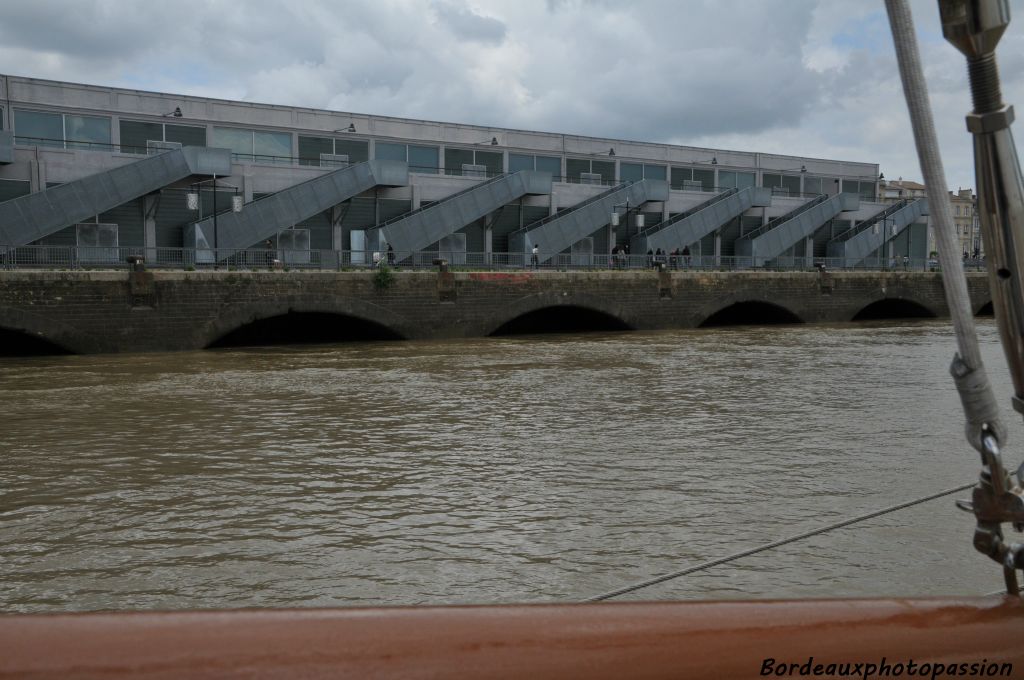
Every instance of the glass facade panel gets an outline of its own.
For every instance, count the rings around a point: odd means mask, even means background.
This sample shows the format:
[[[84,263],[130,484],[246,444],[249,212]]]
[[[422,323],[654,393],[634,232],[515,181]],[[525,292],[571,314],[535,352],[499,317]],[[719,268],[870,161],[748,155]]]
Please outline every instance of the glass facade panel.
[[[819,194],[823,193],[822,188],[822,179],[817,177],[805,177],[804,182],[804,189],[805,193],[814,194]]]
[[[701,182],[703,191],[713,191],[716,185],[715,178],[715,170],[693,169],[693,180]]]
[[[119,123],[121,151],[125,153],[146,154],[147,150],[146,144],[148,140],[163,140],[163,126],[159,123],[155,123],[121,120]]]
[[[235,154],[245,156],[251,159],[253,152],[253,135],[251,130],[235,128],[231,128],[213,127],[212,142],[211,146],[217,148],[228,148]]]
[[[736,179],[736,188],[741,189],[755,186],[756,177],[755,173],[737,172],[735,173]]]
[[[620,164],[620,181],[638,181],[643,179],[643,167],[641,164],[629,163],[624,162]]]
[[[292,157],[292,137],[291,133],[260,131],[256,130],[253,135],[254,139],[254,152],[257,157],[256,160],[274,161],[287,160]]]
[[[480,151],[478,150],[475,155],[475,161],[477,165],[486,165],[488,177],[495,176],[503,173],[503,152]]]
[[[736,187],[736,173],[732,171],[725,171],[723,170],[718,172],[718,182],[719,188],[725,189],[734,188]]]
[[[644,177],[645,179],[664,180],[667,178],[667,169],[665,166],[644,164],[643,169]]]
[[[551,173],[553,177],[558,178],[561,174],[561,159],[556,157],[535,156],[536,166],[535,170]]]
[[[111,134],[110,118],[87,116],[65,115],[65,131],[68,148],[95,149],[110,150]]]
[[[575,158],[566,158],[566,174],[569,181],[574,182],[579,182],[581,173],[587,173],[591,172],[591,164],[590,160],[579,159]]]
[[[591,162],[591,172],[599,174],[602,176],[602,181],[607,184],[613,183],[615,178],[615,165],[614,161],[601,161],[595,160]]]
[[[689,168],[673,166],[671,169],[671,188],[676,189],[684,189],[684,182],[693,180],[693,172],[692,168]]]
[[[320,166],[320,154],[334,154],[334,140],[330,138],[316,137],[309,137],[300,135],[298,139],[298,144],[299,164],[309,166]]]
[[[861,200],[873,202],[876,200],[875,183],[873,182],[866,182],[862,181],[860,184],[860,194]]]
[[[346,139],[334,139],[334,153],[340,155],[347,155],[349,158],[349,162],[353,164],[367,161],[369,158],[369,145],[367,141]]]
[[[195,146],[206,147],[206,127],[167,124],[165,126],[165,141],[179,143],[183,146]]]
[[[474,153],[472,150],[451,148],[445,148],[445,164],[446,174],[453,175],[462,175],[462,165],[474,165]]]
[[[784,176],[782,178],[782,185],[789,193],[791,195],[795,196],[800,195],[801,191],[800,176]]]
[[[781,187],[781,175],[775,174],[764,173],[762,176],[762,186],[767,187],[776,188]]]
[[[63,147],[64,136],[62,115],[60,114],[14,109],[14,130],[17,142],[38,146],[48,146]]]
[[[423,174],[437,174],[439,171],[439,147],[425,146],[409,145],[408,150],[408,161],[411,171]]]
[[[509,154],[509,172],[511,173],[526,170],[534,170],[535,157],[530,155],[514,154]]]
[[[382,142],[375,143],[375,158],[386,160],[390,160],[407,161],[407,145]]]

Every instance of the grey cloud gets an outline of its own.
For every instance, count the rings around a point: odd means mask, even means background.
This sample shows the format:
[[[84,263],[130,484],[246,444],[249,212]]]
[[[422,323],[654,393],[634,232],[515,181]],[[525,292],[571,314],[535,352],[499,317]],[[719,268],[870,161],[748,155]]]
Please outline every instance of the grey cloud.
[[[506,37],[507,27],[500,20],[488,16],[484,16],[465,6],[454,2],[436,2],[434,6],[434,11],[439,20],[445,25],[457,36],[463,39],[476,42],[497,44],[502,42]]]

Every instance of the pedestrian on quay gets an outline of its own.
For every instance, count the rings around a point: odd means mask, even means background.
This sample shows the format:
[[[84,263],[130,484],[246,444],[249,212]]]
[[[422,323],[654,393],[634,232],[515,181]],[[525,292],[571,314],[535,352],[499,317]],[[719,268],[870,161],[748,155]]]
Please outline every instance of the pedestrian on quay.
[[[688,269],[690,265],[690,250],[688,245],[684,245],[683,249],[682,254],[684,265],[684,267]]]
[[[669,260],[669,264],[674,270],[678,270],[679,266],[679,262],[680,252],[678,246],[670,253]]]
[[[531,267],[535,269],[539,267],[539,244],[535,244],[532,250],[531,259]]]
[[[264,244],[266,251],[265,260],[266,258],[266,264],[268,268],[272,268],[275,259],[272,241],[269,239],[267,239]]]
[[[390,266],[394,266],[395,262],[395,253],[392,245],[389,243],[387,246],[387,264]]]
[[[653,250],[649,249],[647,252],[647,268],[653,268],[654,254]]]

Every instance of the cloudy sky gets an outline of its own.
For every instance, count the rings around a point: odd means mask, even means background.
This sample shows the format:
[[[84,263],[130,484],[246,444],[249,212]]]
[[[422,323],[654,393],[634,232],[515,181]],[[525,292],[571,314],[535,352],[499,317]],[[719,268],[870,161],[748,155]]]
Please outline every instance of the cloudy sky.
[[[174,0],[9,0],[0,23],[0,71],[11,74],[178,93],[466,123],[879,163],[887,178],[921,179],[882,0],[289,0]],[[970,107],[963,58],[942,39],[935,0],[914,0],[913,6],[949,182],[952,188],[974,186],[970,144],[962,118]],[[1006,101],[1024,107],[1024,0],[1011,0],[1015,19],[1001,44],[999,55]]]

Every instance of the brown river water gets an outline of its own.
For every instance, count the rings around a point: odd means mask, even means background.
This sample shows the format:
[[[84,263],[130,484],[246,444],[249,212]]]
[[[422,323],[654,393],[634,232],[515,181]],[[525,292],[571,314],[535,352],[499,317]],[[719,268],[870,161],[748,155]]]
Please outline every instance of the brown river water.
[[[0,359],[0,612],[573,601],[843,518],[974,480],[980,464],[962,437],[962,415],[947,369],[955,345],[948,321],[892,321],[858,325],[742,327],[679,331],[521,336],[438,342],[387,342],[227,349],[190,353]],[[971,548],[973,519],[952,506],[962,493],[641,591],[633,599],[676,599],[979,594],[999,589],[1000,570]],[[1011,433],[1006,460],[1019,463],[1023,428],[1007,403],[1011,389],[992,320],[979,322],[985,359],[1004,402]]]

